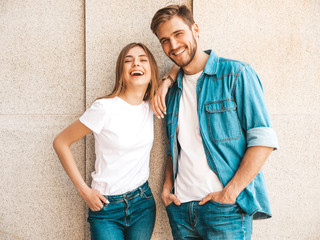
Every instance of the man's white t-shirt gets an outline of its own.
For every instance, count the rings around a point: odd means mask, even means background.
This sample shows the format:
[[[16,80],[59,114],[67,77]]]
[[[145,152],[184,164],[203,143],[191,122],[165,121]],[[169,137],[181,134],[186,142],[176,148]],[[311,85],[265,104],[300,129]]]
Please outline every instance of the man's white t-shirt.
[[[198,78],[199,78],[202,72],[192,75],[184,75],[183,80],[183,89],[180,101],[178,122],[177,129],[177,135],[179,143],[181,147],[179,156],[178,157],[178,172],[175,181],[175,194],[181,202],[199,201],[209,193],[214,192],[221,191],[223,187],[218,177],[210,168],[207,161],[200,133],[197,106],[196,86]]]
[[[95,140],[95,151],[96,157],[95,166],[95,170],[92,174],[92,183],[91,187],[97,190],[103,195],[119,195],[135,189],[147,181],[149,174],[149,169],[150,151],[152,147],[154,135],[153,130],[153,113],[149,102],[144,101],[139,105],[131,105],[119,97],[109,98],[96,100],[88,110],[80,117],[80,121],[86,126],[93,131]]]

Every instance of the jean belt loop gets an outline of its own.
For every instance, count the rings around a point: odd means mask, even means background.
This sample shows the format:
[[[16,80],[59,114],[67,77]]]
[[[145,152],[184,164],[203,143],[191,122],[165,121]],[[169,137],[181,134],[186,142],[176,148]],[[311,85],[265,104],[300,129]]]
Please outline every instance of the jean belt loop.
[[[140,185],[139,190],[140,194],[139,192],[140,196],[141,198],[143,194],[143,191]]]

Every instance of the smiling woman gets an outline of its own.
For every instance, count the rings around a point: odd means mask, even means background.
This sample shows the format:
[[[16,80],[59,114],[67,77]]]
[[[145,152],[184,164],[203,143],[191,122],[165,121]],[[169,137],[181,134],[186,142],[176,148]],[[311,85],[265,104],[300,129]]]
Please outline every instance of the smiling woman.
[[[150,100],[154,95],[158,86],[159,73],[156,61],[154,57],[148,48],[144,44],[140,43],[130,43],[122,49],[118,57],[116,67],[116,81],[115,86],[112,92],[108,95],[101,98],[112,98],[121,94],[124,98],[123,93],[129,90],[127,88],[127,83],[132,76],[133,70],[145,71],[141,73],[149,75],[144,79],[149,79],[148,85],[146,90],[140,89],[138,93],[144,93],[143,100]],[[142,68],[149,66],[147,72]],[[137,64],[136,68],[133,66]],[[130,91],[134,89],[129,89]]]
[[[114,89],[111,94],[96,100],[88,110],[75,122],[60,133],[54,140],[54,147],[63,166],[79,193],[89,208],[88,222],[90,223],[91,239],[150,239],[154,228],[156,208],[152,193],[148,184],[150,152],[153,142],[153,115],[150,100],[154,95],[158,85],[158,70],[156,62],[153,56],[146,46],[140,43],[131,43],[124,47],[118,57],[116,67],[116,81]],[[69,146],[91,132],[94,134],[96,155],[95,170],[92,174],[92,183],[90,187],[85,183],[77,167]]]
[[[124,73],[126,91],[132,91],[144,93],[147,89],[149,82],[151,86],[150,78],[151,80],[151,67],[149,59],[144,50],[139,46],[135,46],[129,50],[125,58],[123,70],[123,75]],[[125,98],[124,91],[120,95]],[[141,88],[141,91],[138,89]]]

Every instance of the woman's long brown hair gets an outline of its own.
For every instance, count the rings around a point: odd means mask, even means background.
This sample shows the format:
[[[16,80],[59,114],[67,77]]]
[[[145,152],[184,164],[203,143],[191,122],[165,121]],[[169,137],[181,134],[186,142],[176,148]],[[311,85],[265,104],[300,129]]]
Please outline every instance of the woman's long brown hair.
[[[131,43],[127,45],[121,50],[121,51],[117,59],[116,68],[116,79],[115,86],[112,92],[109,94],[103,97],[97,98],[100,99],[107,98],[111,98],[119,95],[125,88],[123,73],[124,60],[129,50],[137,46],[142,48],[145,52],[148,58],[150,64],[151,70],[151,79],[144,96],[143,100],[149,100],[153,98],[158,87],[159,75],[159,73],[156,61],[154,57],[150,51],[144,44],[140,43]]]

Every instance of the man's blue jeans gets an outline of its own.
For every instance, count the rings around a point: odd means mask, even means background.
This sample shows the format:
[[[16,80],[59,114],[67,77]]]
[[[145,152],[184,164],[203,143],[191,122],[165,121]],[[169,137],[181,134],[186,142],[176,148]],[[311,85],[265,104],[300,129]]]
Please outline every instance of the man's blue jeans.
[[[93,211],[89,210],[88,222],[90,223],[91,239],[94,240],[103,240],[107,239],[114,240],[128,239],[137,240],[150,240],[153,230],[155,221],[156,211],[155,202],[150,188],[147,181],[145,184],[134,190],[125,194],[114,196],[106,196],[110,203],[108,204],[104,204],[103,208],[99,211]]]
[[[199,239],[230,240],[245,240],[251,239],[252,229],[252,218],[244,213],[237,204],[224,204],[210,201],[200,207],[199,201],[185,202],[178,206],[173,203],[169,204],[166,208],[170,223],[173,237],[175,240],[188,239],[194,239],[201,240]]]

